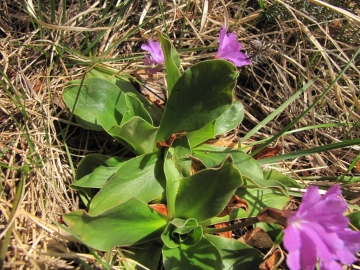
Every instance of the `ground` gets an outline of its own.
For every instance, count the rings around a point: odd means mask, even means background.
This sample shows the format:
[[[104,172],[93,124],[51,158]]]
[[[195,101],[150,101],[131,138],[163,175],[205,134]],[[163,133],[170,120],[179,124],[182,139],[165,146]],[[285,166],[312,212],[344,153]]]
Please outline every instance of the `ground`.
[[[230,32],[235,32],[243,46],[243,51],[251,57],[253,65],[239,68],[240,74],[236,88],[236,96],[245,106],[245,119],[237,129],[220,139],[221,143],[248,138],[240,147],[273,138],[315,102],[313,107],[295,123],[291,129],[271,142],[271,147],[277,147],[277,155],[289,154],[283,162],[263,163],[264,167],[273,167],[297,179],[327,187],[340,180],[346,189],[346,199],[354,205],[359,201],[360,140],[359,118],[360,112],[360,57],[350,60],[360,47],[360,4],[355,1],[332,0],[327,3],[316,0],[300,1],[212,1],[102,1],[15,1],[0,2],[0,131],[1,199],[0,232],[2,243],[0,258],[5,269],[80,269],[85,263],[97,268],[104,253],[94,254],[78,245],[57,226],[63,214],[81,208],[79,195],[70,188],[79,160],[90,152],[118,156],[130,155],[129,151],[115,141],[105,133],[85,130],[69,119],[70,115],[62,100],[62,91],[69,81],[80,78],[95,64],[117,69],[122,74],[135,77],[142,84],[149,86],[163,77],[161,73],[154,79],[144,72],[142,61],[144,51],[139,47],[150,37],[155,37],[155,28],[167,34],[178,50],[184,69],[201,60],[212,59],[217,48],[219,31],[224,24]],[[316,82],[281,112],[270,119],[266,118],[288,100],[307,83],[316,78]],[[321,146],[329,148],[309,151]],[[258,130],[254,129],[265,118]]]

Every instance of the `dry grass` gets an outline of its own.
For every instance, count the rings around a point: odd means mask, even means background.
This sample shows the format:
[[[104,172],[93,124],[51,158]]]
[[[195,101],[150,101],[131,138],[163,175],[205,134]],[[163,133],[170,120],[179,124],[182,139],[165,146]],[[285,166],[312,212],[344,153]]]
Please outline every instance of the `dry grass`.
[[[54,223],[60,221],[62,214],[79,208],[79,199],[69,186],[74,178],[74,171],[81,157],[92,152],[113,155],[126,155],[127,151],[105,134],[83,130],[68,121],[69,115],[64,106],[61,96],[65,84],[72,79],[81,77],[88,67],[96,63],[111,67],[130,75],[142,68],[140,45],[157,29],[166,32],[181,51],[180,56],[185,68],[198,61],[211,58],[217,45],[217,37],[221,26],[225,24],[238,34],[246,52],[256,58],[256,64],[242,68],[237,89],[237,97],[243,101],[246,109],[246,118],[237,135],[241,137],[291,96],[313,77],[318,77],[318,81],[302,96],[275,119],[251,138],[254,142],[274,135],[290,122],[314,101],[333,81],[360,45],[360,7],[357,1],[332,1],[330,7],[322,6],[319,1],[266,1],[266,13],[261,10],[257,1],[162,1],[162,7],[155,1],[131,1],[122,7],[108,6],[106,1],[83,1],[82,6],[75,1],[69,1],[63,6],[61,1],[42,1],[42,11],[36,6],[31,7],[31,1],[14,1],[0,1],[0,74],[1,78],[0,97],[0,161],[1,166],[0,231],[2,239],[11,232],[4,269],[78,269],[82,267],[80,261],[101,268],[93,255],[70,242]],[[297,124],[297,128],[328,123],[345,123],[338,126],[301,131],[283,136],[280,141],[284,153],[360,137],[358,124],[360,112],[360,62],[359,57],[323,100],[305,117]],[[336,176],[344,174],[359,152],[359,148],[336,149],[337,150],[287,162],[284,171],[294,170],[303,176]],[[253,40],[261,41],[256,49],[250,46]],[[359,184],[352,183],[353,192],[359,190]],[[21,193],[17,202],[16,193],[20,189]],[[57,2],[52,9],[51,2]]]

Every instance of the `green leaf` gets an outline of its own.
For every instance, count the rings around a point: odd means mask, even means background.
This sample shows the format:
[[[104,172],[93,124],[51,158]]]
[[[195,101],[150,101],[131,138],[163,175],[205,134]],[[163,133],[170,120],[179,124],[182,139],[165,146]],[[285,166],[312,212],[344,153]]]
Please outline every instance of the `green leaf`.
[[[193,148],[193,155],[197,158],[207,167],[212,167],[218,164],[229,154],[233,157],[234,161],[234,165],[240,172],[242,176],[248,179],[257,178],[263,178],[263,173],[261,168],[255,159],[254,159],[249,155],[239,150],[210,145],[208,144],[203,144]]]
[[[158,128],[152,125],[153,121],[149,113],[145,108],[136,95],[132,93],[124,93],[117,87],[113,84],[103,79],[92,78],[84,80],[84,83],[80,90],[78,86],[79,82],[72,82],[71,86],[64,92],[64,100],[71,109],[76,101],[76,106],[74,112],[77,118],[79,124],[86,128],[98,130],[104,130],[131,150],[137,154],[150,153],[157,150],[155,147],[155,139]],[[80,96],[77,97],[78,91]]]
[[[133,246],[127,248],[126,257],[127,259],[131,259],[137,262],[138,263],[137,265],[132,268],[127,268],[130,270],[134,269],[139,270],[152,269],[156,269],[159,264],[162,249],[163,245],[161,244],[159,240],[155,240],[136,245],[131,245]],[[125,268],[128,264],[128,262],[123,262]],[[140,264],[146,267],[146,268],[139,266],[138,264]]]
[[[132,118],[136,116],[140,117],[142,119],[148,123],[152,125],[153,123],[151,117],[147,111],[145,109],[143,105],[140,101],[136,96],[131,94],[127,94],[126,96],[125,94],[125,101],[128,108],[127,112],[124,115],[121,121],[120,127],[121,126],[125,124],[123,123],[127,123]]]
[[[223,265],[222,269],[226,270],[247,269],[258,269],[263,260],[264,255],[258,250],[239,241],[235,240],[212,235],[206,235],[205,238],[209,240],[219,251],[222,259]]]
[[[249,207],[247,217],[256,216],[263,208],[269,207],[279,209],[283,209],[288,202],[289,201],[289,197],[277,191],[272,189],[260,188],[248,188],[246,189],[239,189],[236,191],[236,195],[243,199],[247,201]]]
[[[350,219],[350,222],[353,226],[359,230],[360,230],[360,211],[355,211],[357,212],[354,212],[346,216]]]
[[[214,131],[215,135],[218,135],[223,134],[237,127],[242,121],[244,117],[244,109],[243,105],[240,101],[236,100],[234,100],[231,105],[229,109],[224,112],[220,117],[216,119],[215,124]]]
[[[191,151],[190,146],[186,135],[175,140],[171,146],[168,150],[166,155],[167,157],[168,158],[164,161],[166,162],[170,161],[176,169],[178,172],[179,177],[175,177],[177,178],[181,178],[190,176],[191,174],[190,170],[191,166],[191,159],[187,155],[191,155]],[[175,179],[176,178],[172,175],[167,175],[165,170],[165,175],[171,179]]]
[[[257,161],[250,156],[243,152],[239,150],[210,145],[206,144],[203,144],[193,148],[193,155],[201,160],[201,161],[206,167],[210,167],[215,165],[226,156],[230,154],[233,158],[235,162],[234,165],[240,172],[246,182],[246,186],[265,187],[275,188],[279,190],[286,195],[287,195],[286,189],[282,183],[269,179],[264,179],[262,170],[260,166]]]
[[[72,81],[66,88],[63,95],[64,100],[66,104],[71,110],[74,106],[76,101],[76,106],[74,110],[78,123],[84,127],[84,128],[98,130],[108,130],[111,126],[119,124],[127,108],[126,106],[124,94],[117,86],[105,80],[93,78],[91,79],[85,79],[80,89],[80,81]]]
[[[105,251],[117,246],[125,246],[143,243],[149,241],[159,238],[167,223],[167,218],[151,208],[145,203],[135,198],[132,198],[127,201],[103,212],[98,215],[91,215],[82,210],[72,212],[63,216],[64,220],[73,231],[80,236],[83,241],[88,245],[96,249]]]
[[[160,141],[167,140],[172,134],[184,132],[191,132],[202,128],[216,119],[229,108],[232,102],[232,92],[236,82],[236,78],[238,74],[234,65],[226,61],[220,60],[212,60],[199,63],[186,70],[176,83],[166,105],[157,136],[155,141]]]
[[[189,133],[187,135],[190,144],[192,148],[210,139],[214,139],[218,135],[225,133],[235,128],[240,124],[244,117],[244,109],[242,104],[240,101],[234,100],[229,108],[214,121],[200,129]]]
[[[188,269],[195,270],[207,270],[222,269],[222,262],[220,254],[218,250],[210,241],[203,237],[196,245],[189,246],[182,244],[175,248],[169,248],[165,245],[162,252],[163,256],[163,263],[165,269],[178,270]]]
[[[187,156],[190,155],[191,151],[187,137],[184,136],[175,140],[170,148],[166,151],[164,165],[164,171],[165,173],[167,186],[166,191],[168,215],[173,218],[175,211],[174,209],[175,205],[175,199],[178,188],[180,182],[175,180],[190,176],[191,159]]]
[[[157,31],[158,36],[161,44],[162,50],[164,54],[166,73],[166,78],[168,89],[168,95],[169,97],[172,92],[173,86],[175,85],[178,80],[180,76],[180,72],[179,70],[180,64],[180,60],[178,54],[173,45],[171,41],[166,35],[159,31]]]
[[[115,125],[110,128],[107,132],[114,138],[122,143],[126,146],[133,152],[138,155],[144,154],[151,153],[158,150],[154,145],[155,139],[158,129],[157,127],[154,127],[143,119],[139,117],[135,116],[131,120],[127,122],[122,126]]]
[[[179,185],[175,201],[175,216],[181,218],[194,218],[199,222],[206,220],[219,214],[223,210],[230,200],[231,196],[235,193],[236,189],[243,184],[242,178],[238,170],[234,167],[232,158],[229,155],[218,168],[205,169],[187,178],[179,180]]]
[[[107,68],[103,68],[99,66],[96,66],[89,71],[86,75],[86,78],[97,78],[104,79],[116,85],[122,92],[127,93],[132,93],[136,95],[136,96],[141,102],[148,113],[150,114],[154,124],[154,126],[158,126],[160,122],[162,115],[161,110],[145,97],[138,92],[130,82],[129,79],[121,75],[118,70]]]
[[[91,154],[84,157],[80,162],[77,169],[76,174],[76,181],[70,186],[75,189],[88,188],[101,188],[108,180],[128,159],[123,157],[113,157],[97,154]]]
[[[191,132],[186,135],[192,148],[210,139],[215,138],[215,124],[216,120],[198,130]]]
[[[106,184],[96,195],[93,199],[90,206],[89,214],[96,215],[125,201],[133,197],[135,197],[145,202],[148,202],[162,195],[165,189],[165,178],[163,172],[163,160],[159,151],[151,154],[142,155],[131,159],[124,163],[120,168]]]
[[[246,201],[248,204],[248,212],[241,208],[233,210],[230,215],[227,215],[223,217],[215,217],[210,219],[205,222],[201,222],[201,225],[206,226],[222,222],[226,222],[230,220],[243,219],[241,218],[255,217],[262,209],[266,207],[270,207],[279,209],[283,209],[284,207],[289,201],[289,197],[273,189],[265,188],[239,188],[235,194]]]
[[[171,248],[175,248],[182,244],[189,246],[194,245],[201,240],[203,234],[202,227],[198,225],[197,221],[195,219],[191,219],[183,220],[185,219],[174,218],[167,226],[163,233],[162,232],[161,238],[163,242],[167,247]]]
[[[264,172],[264,179],[269,180],[274,180],[280,183],[286,187],[302,188],[303,187],[299,184],[293,179],[275,170],[268,170]]]

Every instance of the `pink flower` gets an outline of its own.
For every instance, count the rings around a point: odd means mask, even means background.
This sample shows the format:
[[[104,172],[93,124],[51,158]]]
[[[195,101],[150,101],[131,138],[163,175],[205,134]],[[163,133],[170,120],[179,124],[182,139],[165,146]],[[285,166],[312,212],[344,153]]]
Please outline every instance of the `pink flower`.
[[[250,65],[251,63],[250,57],[240,51],[242,48],[242,46],[237,40],[236,34],[234,32],[232,33],[226,34],[226,30],[224,26],[223,26],[220,32],[219,39],[219,47],[217,53],[215,54],[215,58],[218,59],[224,59],[229,61],[233,63],[235,66],[240,67],[246,65]]]
[[[287,221],[288,225],[284,231],[284,245],[288,252],[287,264],[291,270],[303,269],[304,270],[314,270],[319,257],[320,261],[320,269],[325,270],[343,270],[339,262],[343,264],[350,264],[357,260],[354,253],[360,250],[360,233],[347,228],[349,220],[343,214],[347,207],[341,196],[341,191],[339,185],[335,185],[328,190],[324,196],[320,195],[316,186],[310,186],[303,196],[303,200],[297,212],[289,215]]]
[[[148,41],[148,45],[146,44],[142,44],[141,48],[149,52],[151,56],[151,58],[150,58],[146,55],[145,54],[145,59],[143,60],[143,64],[148,66],[152,67],[147,69],[150,73],[154,74],[162,70],[165,61],[164,59],[164,55],[159,41],[155,41],[155,42],[150,39]]]

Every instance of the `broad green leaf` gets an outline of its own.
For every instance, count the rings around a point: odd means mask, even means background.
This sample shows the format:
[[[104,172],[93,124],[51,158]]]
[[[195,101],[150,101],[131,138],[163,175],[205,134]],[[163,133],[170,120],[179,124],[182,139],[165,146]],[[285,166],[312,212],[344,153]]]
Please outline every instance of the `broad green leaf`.
[[[140,100],[144,107],[151,116],[155,126],[159,125],[162,114],[161,110],[155,106],[152,102],[138,92],[130,82],[129,79],[121,75],[118,70],[107,68],[106,69],[99,66],[93,68],[86,74],[86,78],[99,78],[104,79],[116,85],[122,92],[127,93],[131,93],[135,94],[138,99]]]
[[[236,195],[243,199],[247,201],[249,208],[247,213],[247,217],[256,216],[260,211],[266,207],[269,207],[279,209],[283,209],[288,202],[289,201],[289,197],[277,191],[272,189],[262,188],[253,188],[241,189],[241,188],[236,191]]]
[[[220,254],[218,250],[210,241],[203,237],[196,245],[189,246],[182,244],[178,247],[172,249],[165,246],[164,247],[162,252],[163,256],[163,263],[165,269],[178,270],[188,269],[195,270],[207,270],[222,269],[222,262]]]
[[[84,157],[80,162],[78,168],[76,172],[76,181],[70,186],[75,189],[86,188],[101,188],[108,180],[128,159],[123,157],[112,157],[104,155],[96,154],[91,154]]]
[[[218,135],[223,134],[237,127],[242,121],[244,117],[244,109],[243,105],[240,101],[236,100],[234,100],[231,105],[229,109],[224,112],[220,117],[216,119],[215,124],[214,131],[215,135]]]
[[[166,78],[168,89],[168,95],[169,97],[172,92],[173,86],[175,85],[178,80],[180,76],[180,72],[179,70],[180,64],[180,60],[178,54],[173,45],[171,41],[166,35],[159,31],[157,31],[158,36],[161,44],[162,50],[164,54],[166,73]]]
[[[127,268],[128,262],[124,262],[123,265],[126,269],[132,270],[134,269],[138,270],[153,269],[157,269],[158,264],[159,265],[162,248],[163,246],[160,240],[154,240],[137,245],[133,245],[127,248],[126,259],[131,259],[137,262],[139,264],[132,266],[134,268]],[[140,263],[144,267],[139,266]]]
[[[153,123],[151,117],[147,111],[145,109],[143,105],[140,101],[136,96],[131,94],[127,94],[126,96],[125,94],[125,101],[128,108],[127,112],[124,115],[121,121],[120,127],[121,126],[125,124],[123,123],[127,123],[132,118],[136,116],[140,117],[141,118],[148,123],[152,125]]]
[[[360,211],[355,211],[357,212],[354,212],[346,216],[350,219],[350,223],[354,226],[359,230],[360,230]]]
[[[205,235],[205,238],[209,240],[219,251],[222,259],[223,265],[222,269],[226,270],[249,269],[258,269],[263,260],[264,255],[260,251],[237,240],[225,238],[217,236],[211,235]]]
[[[88,245],[96,249],[105,251],[117,246],[125,246],[143,243],[149,241],[159,238],[167,223],[166,217],[149,207],[146,203],[135,198],[132,198],[127,201],[105,211],[98,215],[91,215],[82,210],[72,212],[63,216],[64,220],[73,231],[80,236],[83,241]]]
[[[285,186],[281,183],[277,181],[269,179],[257,178],[248,178],[250,179],[246,179],[246,184],[244,184],[248,187],[253,187],[270,188],[275,189],[281,192],[285,195],[288,195],[288,193]]]
[[[227,132],[235,128],[240,124],[243,119],[244,115],[244,109],[242,104],[240,101],[234,100],[229,108],[214,121],[200,129],[187,134],[191,147],[194,147],[210,139],[214,139],[216,136]]]
[[[202,163],[207,167],[213,166],[228,155],[231,154],[234,160],[234,165],[240,172],[246,182],[244,186],[263,187],[268,187],[275,188],[287,195],[286,189],[282,183],[269,179],[263,179],[263,173],[258,162],[249,155],[239,150],[210,145],[206,144],[203,144],[193,148],[193,155],[201,160]]]
[[[107,131],[112,137],[121,142],[131,150],[138,155],[150,153],[157,151],[156,147],[154,146],[155,138],[159,127],[154,127],[143,119],[136,116],[122,126],[114,125]]]
[[[233,157],[234,161],[234,166],[240,171],[242,176],[249,179],[254,178],[263,178],[263,173],[259,165],[256,160],[249,155],[239,150],[210,145],[208,144],[203,144],[193,148],[193,156],[201,160],[201,161],[207,168],[212,167],[218,164],[229,154]]]
[[[206,226],[217,223],[244,218],[253,217],[257,215],[262,209],[266,207],[270,207],[279,209],[283,209],[289,200],[289,197],[273,189],[265,188],[239,188],[235,194],[246,201],[248,204],[248,212],[241,208],[233,210],[230,215],[227,215],[223,217],[215,217],[210,219],[205,222],[201,222],[201,225]]]
[[[184,132],[191,132],[202,128],[216,119],[229,108],[232,102],[232,92],[236,82],[237,72],[235,66],[228,62],[223,60],[209,60],[197,64],[186,70],[178,80],[174,86],[165,108],[156,140],[157,141],[167,140],[172,134]]]
[[[115,85],[103,79],[91,78],[93,79],[85,79],[80,89],[80,80],[72,81],[66,88],[63,95],[64,100],[67,106],[72,110],[76,101],[74,113],[79,124],[85,128],[97,130],[108,130],[111,126],[119,124],[127,108],[125,101],[124,93]]]
[[[187,137],[184,136],[175,140],[170,148],[166,151],[164,165],[164,170],[166,178],[167,187],[166,187],[168,215],[171,217],[174,215],[175,211],[174,209],[175,205],[175,199],[178,188],[179,183],[179,179],[190,176],[191,159],[187,155],[191,155],[191,151]]]
[[[90,205],[89,214],[94,215],[100,214],[104,211],[126,201],[131,198],[135,197],[145,202],[148,202],[164,193],[165,185],[165,178],[163,172],[163,160],[159,151],[151,154],[142,155],[131,159],[124,163],[120,168],[98,193],[96,195],[93,199]]]
[[[135,94],[131,93],[125,94],[117,87],[113,84],[103,79],[92,78],[85,80],[83,85],[80,90],[78,100],[76,97],[79,90],[78,82],[73,82],[71,87],[66,90],[64,94],[64,99],[68,106],[72,108],[76,99],[76,107],[73,113],[76,115],[78,122],[86,128],[99,130],[103,129],[116,139],[132,150],[137,154],[150,153],[157,150],[155,147],[155,138],[158,128],[153,126],[151,117]]]
[[[244,183],[238,170],[234,167],[232,158],[228,156],[219,167],[207,169],[201,171],[189,177],[179,180],[179,185],[175,200],[175,216],[181,218],[194,218],[199,222],[206,220],[219,214],[223,210],[230,200],[231,196],[235,193],[236,189]]]
[[[170,221],[160,237],[165,245],[170,248],[175,248],[182,244],[189,246],[194,245],[200,241],[202,237],[203,233],[202,227],[198,225],[197,221],[191,218],[186,220],[177,218]]]
[[[191,172],[190,171],[191,163],[191,159],[187,155],[191,155],[191,151],[190,146],[186,135],[175,140],[169,149],[167,153],[167,155],[168,159],[165,161],[171,161],[175,167],[179,174],[181,178],[190,176]],[[175,179],[170,174],[169,178]],[[166,170],[164,175],[169,176],[167,175],[166,174]]]
[[[202,128],[198,130],[191,132],[186,135],[192,148],[210,139],[215,138],[215,124],[216,120],[208,124]]]
[[[268,170],[264,172],[264,179],[269,180],[274,180],[282,184],[286,187],[302,188],[303,187],[299,184],[293,179],[275,170]]]
[[[109,179],[122,165],[129,158],[117,157],[112,157],[96,154],[90,154],[83,158],[79,164],[76,174],[76,180],[71,186],[72,188],[78,190],[81,199],[88,209],[90,202],[95,195],[98,191],[97,189],[101,188]]]

